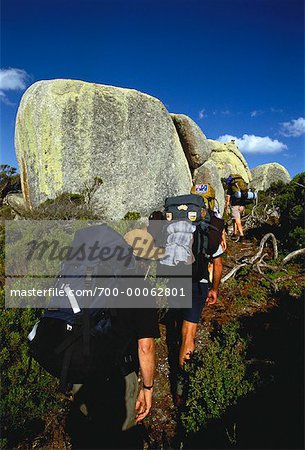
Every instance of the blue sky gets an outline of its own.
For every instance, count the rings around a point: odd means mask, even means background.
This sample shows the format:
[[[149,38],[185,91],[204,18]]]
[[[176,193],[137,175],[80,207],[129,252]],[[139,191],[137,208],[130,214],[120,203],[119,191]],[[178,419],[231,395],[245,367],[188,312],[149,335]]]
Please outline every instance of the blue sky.
[[[224,140],[235,137],[251,168],[259,164],[276,161],[286,166],[292,175],[304,170],[304,139],[305,129],[304,104],[304,0],[65,0],[1,0],[0,114],[1,118],[1,162],[16,165],[14,150],[14,123],[19,102],[26,87],[37,80],[57,78],[71,78],[138,89],[161,99],[170,112],[187,114],[196,121],[208,138]]]

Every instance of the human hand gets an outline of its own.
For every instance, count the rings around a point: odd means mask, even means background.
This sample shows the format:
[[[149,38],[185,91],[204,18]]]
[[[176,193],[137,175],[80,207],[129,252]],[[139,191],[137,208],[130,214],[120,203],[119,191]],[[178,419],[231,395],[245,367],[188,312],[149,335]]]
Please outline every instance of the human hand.
[[[142,388],[139,392],[138,397],[136,403],[135,412],[136,410],[136,423],[137,423],[143,420],[149,413],[151,408],[152,402],[152,389],[150,390],[144,389]]]
[[[216,290],[210,289],[207,296],[206,303],[208,306],[216,303],[218,298],[218,292]]]
[[[223,252],[225,252],[227,248],[226,236],[224,232],[222,235],[222,239],[220,244]]]

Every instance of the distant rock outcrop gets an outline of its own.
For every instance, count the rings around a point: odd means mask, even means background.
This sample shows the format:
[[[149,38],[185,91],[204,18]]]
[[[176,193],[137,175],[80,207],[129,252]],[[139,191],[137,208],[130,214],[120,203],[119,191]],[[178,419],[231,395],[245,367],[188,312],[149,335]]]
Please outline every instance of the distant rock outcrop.
[[[181,114],[171,114],[172,118],[178,134],[179,138],[187,159],[191,170],[199,167],[206,161],[207,161],[211,153],[206,137],[203,133],[200,128],[192,119],[185,115]]]
[[[18,110],[15,135],[15,145],[21,176],[23,193],[27,206],[36,206],[47,199],[55,197],[63,192],[78,193],[97,176],[104,181],[93,197],[97,208],[102,207],[106,218],[111,219],[122,218],[127,211],[138,211],[143,214],[163,205],[165,197],[191,192],[191,173],[176,130],[170,115],[164,106],[158,99],[134,90],[90,83],[74,80],[51,80],[34,83],[24,94]]]
[[[289,173],[285,167],[280,164],[273,162],[275,163],[269,163],[258,166],[251,170],[252,178],[251,186],[258,190],[264,190],[268,189],[273,182],[279,181],[283,181],[284,183],[288,183],[291,181],[291,177]]]
[[[227,143],[223,143],[218,141],[210,140],[209,138],[208,142],[211,150],[210,160],[214,162],[218,170],[220,178],[226,178],[232,173],[237,173],[241,175],[244,179],[247,182],[251,181],[252,178],[250,170],[246,161],[236,145],[233,141]]]

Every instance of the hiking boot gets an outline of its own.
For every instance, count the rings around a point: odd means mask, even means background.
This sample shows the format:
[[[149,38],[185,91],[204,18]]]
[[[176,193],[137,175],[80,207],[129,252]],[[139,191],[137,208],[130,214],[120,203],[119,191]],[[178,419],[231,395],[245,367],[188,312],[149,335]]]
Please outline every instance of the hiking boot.
[[[238,243],[239,241],[240,243],[244,241],[244,235],[242,235],[240,236],[239,237]]]
[[[231,240],[235,242],[237,242],[239,240],[239,236],[235,234],[234,233],[231,237]]]

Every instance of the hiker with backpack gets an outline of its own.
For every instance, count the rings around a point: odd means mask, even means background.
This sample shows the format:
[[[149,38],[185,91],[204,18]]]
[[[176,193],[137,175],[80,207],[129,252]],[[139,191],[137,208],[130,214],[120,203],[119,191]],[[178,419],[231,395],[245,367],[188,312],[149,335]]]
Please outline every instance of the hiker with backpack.
[[[212,207],[199,192],[201,188],[201,193],[210,192],[209,185],[199,185],[196,193],[167,198],[165,202],[165,215],[170,224],[168,228],[169,234],[164,258],[160,261],[160,265],[174,266],[180,264],[192,264],[192,306],[188,308],[182,308],[181,313],[182,324],[181,331],[181,342],[179,356],[179,364],[182,368],[186,361],[190,359],[195,347],[195,338],[198,325],[204,305],[212,305],[217,302],[219,285],[222,273],[222,257],[223,251],[221,246],[224,224],[222,219],[216,216]],[[211,287],[209,284],[208,265],[211,260],[213,267],[213,277]]]
[[[31,355],[50,373],[60,379],[60,390],[67,393],[72,388],[73,399],[66,424],[66,428],[71,438],[73,448],[143,448],[142,436],[138,433],[141,428],[134,426],[147,416],[151,408],[153,391],[155,358],[154,339],[160,337],[156,309],[146,304],[150,300],[145,297],[139,299],[139,307],[132,308],[121,304],[111,308],[113,298],[93,295],[89,297],[76,296],[74,292],[91,289],[94,293],[97,286],[112,289],[123,287],[131,280],[145,280],[150,261],[162,257],[163,250],[151,245],[152,238],[148,241],[147,231],[138,229],[139,235],[133,236],[131,232],[123,237],[105,223],[84,228],[76,232],[71,246],[73,257],[64,261],[55,286],[65,291],[66,295],[52,298],[50,305],[29,335]],[[97,248],[97,242],[102,249],[98,257],[93,258],[92,249]],[[141,375],[141,383],[139,388],[138,371]]]
[[[242,217],[245,211],[245,205],[250,204],[256,201],[257,197],[257,193],[248,188],[248,185],[240,175],[236,174],[232,174],[225,180],[226,188],[226,197],[225,210],[228,215],[231,208],[232,219],[233,221],[233,232],[232,239],[237,241],[242,242],[244,238],[244,233],[242,223]]]

